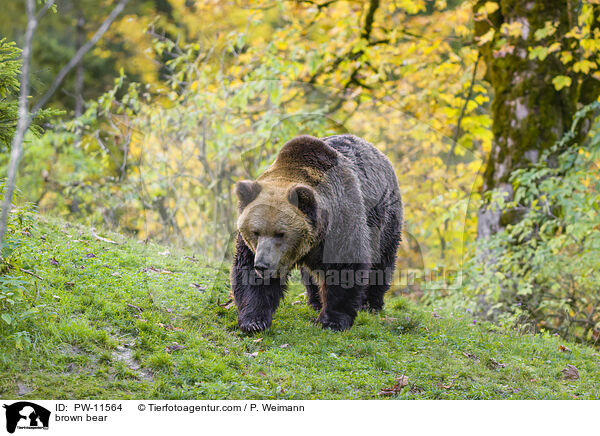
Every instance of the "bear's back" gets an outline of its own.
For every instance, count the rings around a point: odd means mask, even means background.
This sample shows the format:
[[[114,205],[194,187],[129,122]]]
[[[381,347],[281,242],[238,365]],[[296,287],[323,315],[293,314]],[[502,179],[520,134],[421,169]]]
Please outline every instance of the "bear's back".
[[[345,134],[321,138],[326,144],[346,157],[351,163],[360,183],[362,195],[369,221],[373,221],[374,215],[381,215],[386,212],[380,209],[395,208],[402,214],[400,193],[396,174],[390,161],[384,154],[371,144],[357,136]]]
[[[386,176],[395,176],[394,170],[388,158],[374,146],[363,139],[353,135],[347,134],[335,135],[323,138],[322,141],[329,146],[343,155],[352,162],[359,177],[369,179],[375,174],[384,172]]]

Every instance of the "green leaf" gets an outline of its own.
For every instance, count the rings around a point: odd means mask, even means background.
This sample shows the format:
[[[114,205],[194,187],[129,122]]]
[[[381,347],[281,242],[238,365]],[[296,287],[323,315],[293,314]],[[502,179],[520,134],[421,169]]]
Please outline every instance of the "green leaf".
[[[538,46],[530,50],[529,57],[529,59],[534,60],[537,58],[541,61],[542,61],[547,57],[548,53],[548,47]]]
[[[584,74],[589,74],[590,70],[596,68],[596,64],[593,62],[585,59],[578,62],[576,62],[573,66],[573,70],[576,72],[580,72]]]
[[[556,29],[556,25],[552,22],[551,21],[547,21],[544,27],[535,31],[534,36],[537,42],[555,33]]]
[[[553,84],[556,90],[558,91],[566,87],[570,87],[572,82],[572,80],[569,76],[560,75],[555,77],[552,81]]]
[[[0,319],[1,318],[9,325],[11,325],[12,321],[12,317],[9,315],[5,313],[5,314],[0,315]]]

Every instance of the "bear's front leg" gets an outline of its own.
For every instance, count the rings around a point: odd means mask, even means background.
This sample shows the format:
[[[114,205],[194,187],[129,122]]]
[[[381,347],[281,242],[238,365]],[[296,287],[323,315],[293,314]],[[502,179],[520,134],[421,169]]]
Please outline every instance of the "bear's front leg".
[[[306,288],[307,302],[309,306],[318,311],[320,311],[322,307],[319,284],[310,276],[309,272],[304,266],[301,270],[301,277],[302,281]]]
[[[264,330],[270,327],[272,323],[272,316],[285,290],[285,279],[270,277],[264,279],[258,276],[254,268],[254,254],[247,246],[240,235],[238,235],[236,253],[231,274],[231,279],[233,294],[238,310],[238,323],[241,330],[247,332],[256,332]]]
[[[316,321],[326,328],[338,331],[347,330],[352,326],[364,296],[367,284],[364,279],[365,271],[368,271],[368,267],[361,264],[328,269],[325,276],[325,280],[323,298],[323,307]]]

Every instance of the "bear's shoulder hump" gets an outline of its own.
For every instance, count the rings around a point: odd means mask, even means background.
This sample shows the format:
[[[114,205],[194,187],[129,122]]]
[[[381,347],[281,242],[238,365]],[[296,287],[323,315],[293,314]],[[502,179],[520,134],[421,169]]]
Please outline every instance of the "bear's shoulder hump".
[[[320,139],[309,135],[302,135],[292,139],[285,144],[280,151],[277,158],[278,163],[283,164],[289,164],[313,167],[314,168],[321,171],[327,171],[338,164],[339,153]]]

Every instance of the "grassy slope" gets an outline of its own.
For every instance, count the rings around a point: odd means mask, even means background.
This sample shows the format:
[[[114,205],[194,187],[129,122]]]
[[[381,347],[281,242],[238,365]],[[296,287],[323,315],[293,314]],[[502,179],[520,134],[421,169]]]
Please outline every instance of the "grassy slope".
[[[41,218],[40,229],[31,236],[35,241],[37,263],[34,270],[43,280],[27,276],[39,293],[37,304],[45,304],[48,317],[34,328],[34,347],[22,352],[14,349],[6,338],[0,339],[0,398],[79,398],[246,399],[377,398],[380,389],[393,386],[397,376],[406,374],[410,384],[393,398],[458,398],[462,399],[545,398],[600,398],[600,359],[597,350],[563,342],[557,337],[497,331],[490,326],[474,325],[469,317],[442,313],[442,319],[435,319],[430,312],[398,297],[388,299],[384,313],[373,315],[361,312],[352,330],[338,334],[310,324],[316,313],[305,305],[301,286],[294,284],[276,314],[273,327],[260,335],[245,336],[236,329],[236,307],[222,307],[229,297],[225,273],[210,287],[215,271],[183,257],[185,253],[159,254],[165,247],[141,244],[116,235],[107,235],[120,245],[98,242],[87,228],[70,226],[62,222]],[[572,363],[579,369],[581,380],[566,381],[559,370]],[[164,348],[175,342],[187,348],[169,352]],[[558,351],[560,344],[569,346],[571,353]],[[143,270],[149,266],[172,273]],[[506,366],[494,368],[490,358]],[[189,287],[192,282],[209,289]],[[48,261],[55,257],[58,266]],[[142,308],[142,313],[127,304]]]

